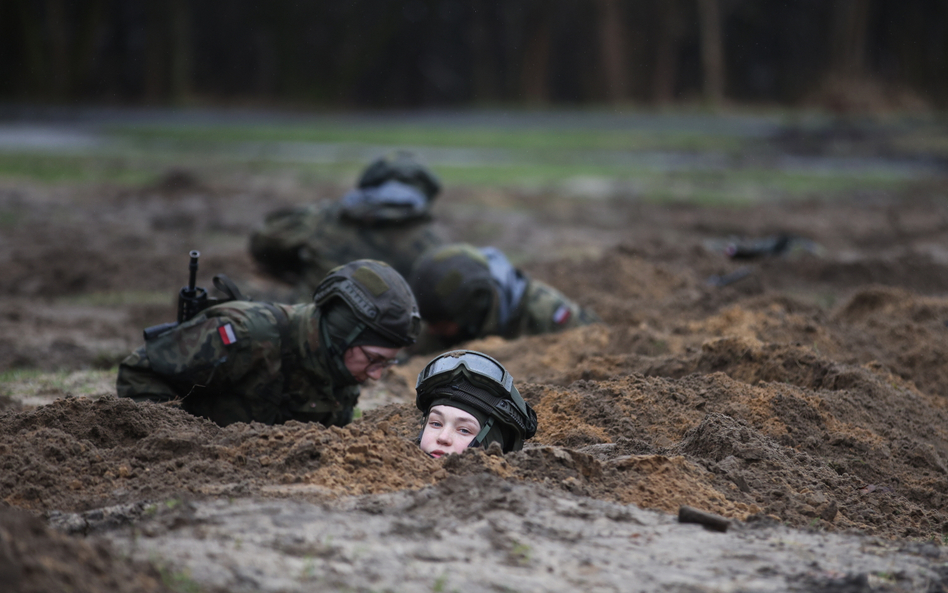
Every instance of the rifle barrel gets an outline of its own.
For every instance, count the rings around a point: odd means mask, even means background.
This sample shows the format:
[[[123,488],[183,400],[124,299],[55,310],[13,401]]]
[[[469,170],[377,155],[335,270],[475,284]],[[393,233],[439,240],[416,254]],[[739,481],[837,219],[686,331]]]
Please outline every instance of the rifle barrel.
[[[189,269],[189,279],[188,290],[190,294],[194,294],[196,287],[196,276],[198,269],[198,261],[200,256],[200,252],[196,250],[192,250],[189,254],[190,258]]]

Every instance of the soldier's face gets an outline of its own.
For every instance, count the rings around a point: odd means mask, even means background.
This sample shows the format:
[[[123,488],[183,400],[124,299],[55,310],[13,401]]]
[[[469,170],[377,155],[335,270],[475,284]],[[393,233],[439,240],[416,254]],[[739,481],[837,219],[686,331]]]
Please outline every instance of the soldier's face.
[[[463,452],[477,435],[480,430],[480,425],[477,419],[469,413],[451,406],[439,405],[431,408],[428,415],[422,435],[420,445],[423,451],[436,458],[440,458],[445,455]]]
[[[355,346],[347,349],[344,355],[344,364],[357,382],[361,383],[370,378],[378,380],[386,368],[392,364],[394,359],[398,353],[398,349],[376,346]]]

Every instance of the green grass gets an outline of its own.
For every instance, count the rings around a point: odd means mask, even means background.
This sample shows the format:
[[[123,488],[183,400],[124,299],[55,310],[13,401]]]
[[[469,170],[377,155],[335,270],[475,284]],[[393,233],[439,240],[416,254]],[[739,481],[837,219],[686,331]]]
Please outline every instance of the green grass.
[[[117,369],[111,368],[106,370],[61,371],[50,372],[33,369],[20,369],[8,370],[0,373],[0,395],[19,401],[29,406],[42,405],[67,394],[78,396],[98,396],[106,393],[114,394]]]
[[[734,169],[723,171],[689,170],[666,171],[638,165],[632,166],[611,165],[572,161],[562,155],[552,160],[518,160],[496,165],[438,166],[437,172],[447,187],[463,186],[546,190],[560,188],[577,179],[592,178],[634,186],[634,197],[655,202],[679,201],[703,204],[751,204],[764,200],[816,196],[829,196],[864,190],[896,190],[914,181],[910,178],[890,174],[869,172],[860,173],[792,172],[759,168]],[[329,182],[347,185],[355,179],[364,163],[290,163],[216,154],[184,152],[175,156],[165,155],[150,161],[134,154],[109,157],[50,155],[18,155],[0,154],[0,178],[23,179],[53,183],[110,182],[138,186],[154,183],[165,170],[174,166],[185,166],[196,170],[201,177],[245,173],[263,175],[292,174],[303,186]],[[14,226],[20,217],[14,210],[0,211],[0,228]]]
[[[148,163],[140,162],[123,155],[107,156],[93,154],[81,156],[51,153],[18,153],[0,152],[0,178],[21,179],[48,183],[71,182],[113,182],[127,184],[140,184],[153,181],[156,176],[154,162]]]
[[[506,163],[498,166],[438,166],[437,172],[447,187],[463,186],[547,190],[562,187],[575,179],[592,178],[631,184],[636,198],[657,202],[680,201],[703,204],[751,204],[763,200],[816,196],[829,196],[864,190],[896,190],[913,182],[910,178],[869,172],[856,175],[849,173],[835,174],[781,171],[757,168],[720,171],[685,170],[669,172],[650,168],[568,162],[537,162]],[[227,159],[182,153],[177,159],[165,158],[155,160],[147,166],[130,156],[128,163],[105,166],[94,157],[76,157],[57,155],[33,155],[18,161],[7,155],[0,155],[0,178],[27,179],[42,182],[111,182],[139,186],[152,183],[168,168],[185,163],[203,176],[242,172],[263,175],[292,174],[305,186],[328,182],[347,185],[356,177],[363,163],[318,164],[257,161],[250,163],[232,156]],[[0,228],[13,226],[20,219],[16,211],[0,211]],[[117,162],[121,157],[109,157]]]
[[[32,381],[41,377],[48,373],[35,369],[14,369],[0,372],[0,385],[4,385],[8,383],[20,383]]]
[[[0,228],[5,229],[11,229],[17,226],[23,217],[23,213],[15,210],[7,209],[2,209],[0,212]]]
[[[161,576],[163,584],[172,590],[178,593],[199,593],[203,590],[199,583],[193,579],[189,570],[175,570],[166,565],[152,562],[156,564]]]
[[[385,148],[472,149],[468,163],[444,162],[432,165],[447,187],[512,188],[540,191],[571,188],[574,181],[591,177],[619,184],[627,195],[641,200],[739,206],[771,199],[832,196],[863,191],[897,190],[915,181],[914,176],[894,170],[788,170],[762,165],[709,171],[687,161],[691,153],[751,155],[775,149],[752,138],[674,127],[659,132],[641,129],[509,127],[435,123],[408,124],[384,119],[347,123],[327,119],[322,122],[283,125],[113,126],[105,130],[114,142],[89,153],[0,153],[0,177],[52,183],[110,182],[134,186],[153,184],[168,168],[185,167],[207,180],[249,175],[294,177],[302,187],[328,183],[349,186],[364,166],[366,155]],[[318,143],[329,146],[325,162],[305,152],[290,151],[282,156],[276,152],[280,142]],[[906,137],[917,139],[935,153],[941,153],[948,142],[940,130],[907,132]],[[16,225],[17,213],[9,210],[0,213],[0,228]],[[670,162],[672,170],[647,160],[656,157]]]
[[[129,291],[84,293],[61,298],[58,302],[65,304],[88,306],[108,307],[134,305],[169,305],[169,311],[173,308],[176,301],[176,295],[173,290],[167,291]]]
[[[667,132],[659,134],[642,130],[512,128],[413,124],[343,125],[324,124],[273,126],[126,126],[109,128],[116,136],[145,144],[168,143],[197,147],[215,143],[268,142],[299,142],[403,147],[414,146],[508,149],[521,151],[578,150],[639,150],[730,151],[742,147],[740,138],[689,132]]]

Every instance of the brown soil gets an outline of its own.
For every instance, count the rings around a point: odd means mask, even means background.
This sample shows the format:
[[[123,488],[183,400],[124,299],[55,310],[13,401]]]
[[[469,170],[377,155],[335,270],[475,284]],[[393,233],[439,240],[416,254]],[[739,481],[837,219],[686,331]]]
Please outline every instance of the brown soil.
[[[0,508],[0,580],[5,590],[27,593],[46,593],[56,591],[69,591],[77,593],[88,593],[110,591],[118,593],[135,592],[148,592],[161,593],[173,591],[164,581],[157,569],[146,563],[133,563],[116,557],[110,546],[99,540],[84,541],[55,532],[37,518],[16,509]]]
[[[137,405],[104,392],[90,398],[61,393],[51,404],[34,408],[0,393],[0,501],[40,517],[118,505],[137,505],[173,499],[278,498],[324,502],[343,496],[411,491],[487,471],[506,483],[535,483],[576,495],[670,512],[685,504],[740,520],[772,519],[795,527],[941,541],[948,533],[948,208],[945,185],[920,186],[907,193],[799,203],[771,203],[741,210],[627,202],[572,202],[554,195],[528,196],[447,192],[439,219],[453,236],[519,253],[527,271],[597,311],[606,323],[565,333],[507,342],[494,337],[467,345],[501,359],[539,415],[540,429],[524,451],[504,456],[477,450],[440,461],[427,458],[414,444],[419,422],[410,387],[425,358],[394,368],[364,397],[365,416],[345,429],[300,424],[215,426],[167,405]],[[299,189],[274,190],[250,181],[229,186],[193,181],[133,190],[103,187],[55,188],[11,184],[0,188],[0,207],[18,221],[0,235],[0,370],[108,368],[141,342],[141,327],[171,319],[174,293],[185,279],[188,249],[202,249],[200,283],[224,271],[257,298],[278,298],[291,292],[257,273],[244,248],[250,229],[274,206],[313,199]],[[0,575],[19,575],[21,591],[68,589],[47,584],[86,581],[79,590],[161,590],[161,580],[92,543],[69,540],[21,513],[0,509]],[[728,260],[716,247],[733,233],[758,237],[779,232],[805,236],[821,249],[741,262]],[[706,281],[744,267],[750,275],[720,288]],[[50,550],[49,563],[30,558],[39,549]]]

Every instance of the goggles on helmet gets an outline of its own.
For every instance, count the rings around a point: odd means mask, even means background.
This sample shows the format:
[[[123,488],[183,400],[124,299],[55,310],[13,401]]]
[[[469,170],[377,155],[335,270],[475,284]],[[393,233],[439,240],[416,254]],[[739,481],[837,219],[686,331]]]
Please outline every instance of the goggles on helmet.
[[[509,394],[513,386],[513,378],[500,363],[488,356],[479,352],[460,350],[447,353],[431,361],[419,375],[416,384],[417,389],[445,382],[455,375],[454,371],[460,367],[464,367],[469,373],[477,375],[498,384]],[[476,380],[475,376],[470,378]]]
[[[468,350],[459,350],[446,353],[431,361],[419,375],[416,385],[417,398],[416,403],[423,412],[427,412],[428,405],[436,396],[435,392],[438,388],[451,383],[461,374],[472,384],[494,394],[496,397],[485,397],[474,391],[458,388],[459,392],[472,397],[479,402],[485,413],[499,421],[504,425],[516,429],[522,439],[533,438],[537,428],[536,414],[524,401],[514,386],[512,377],[500,363],[485,354]],[[457,396],[467,400],[462,394]]]

